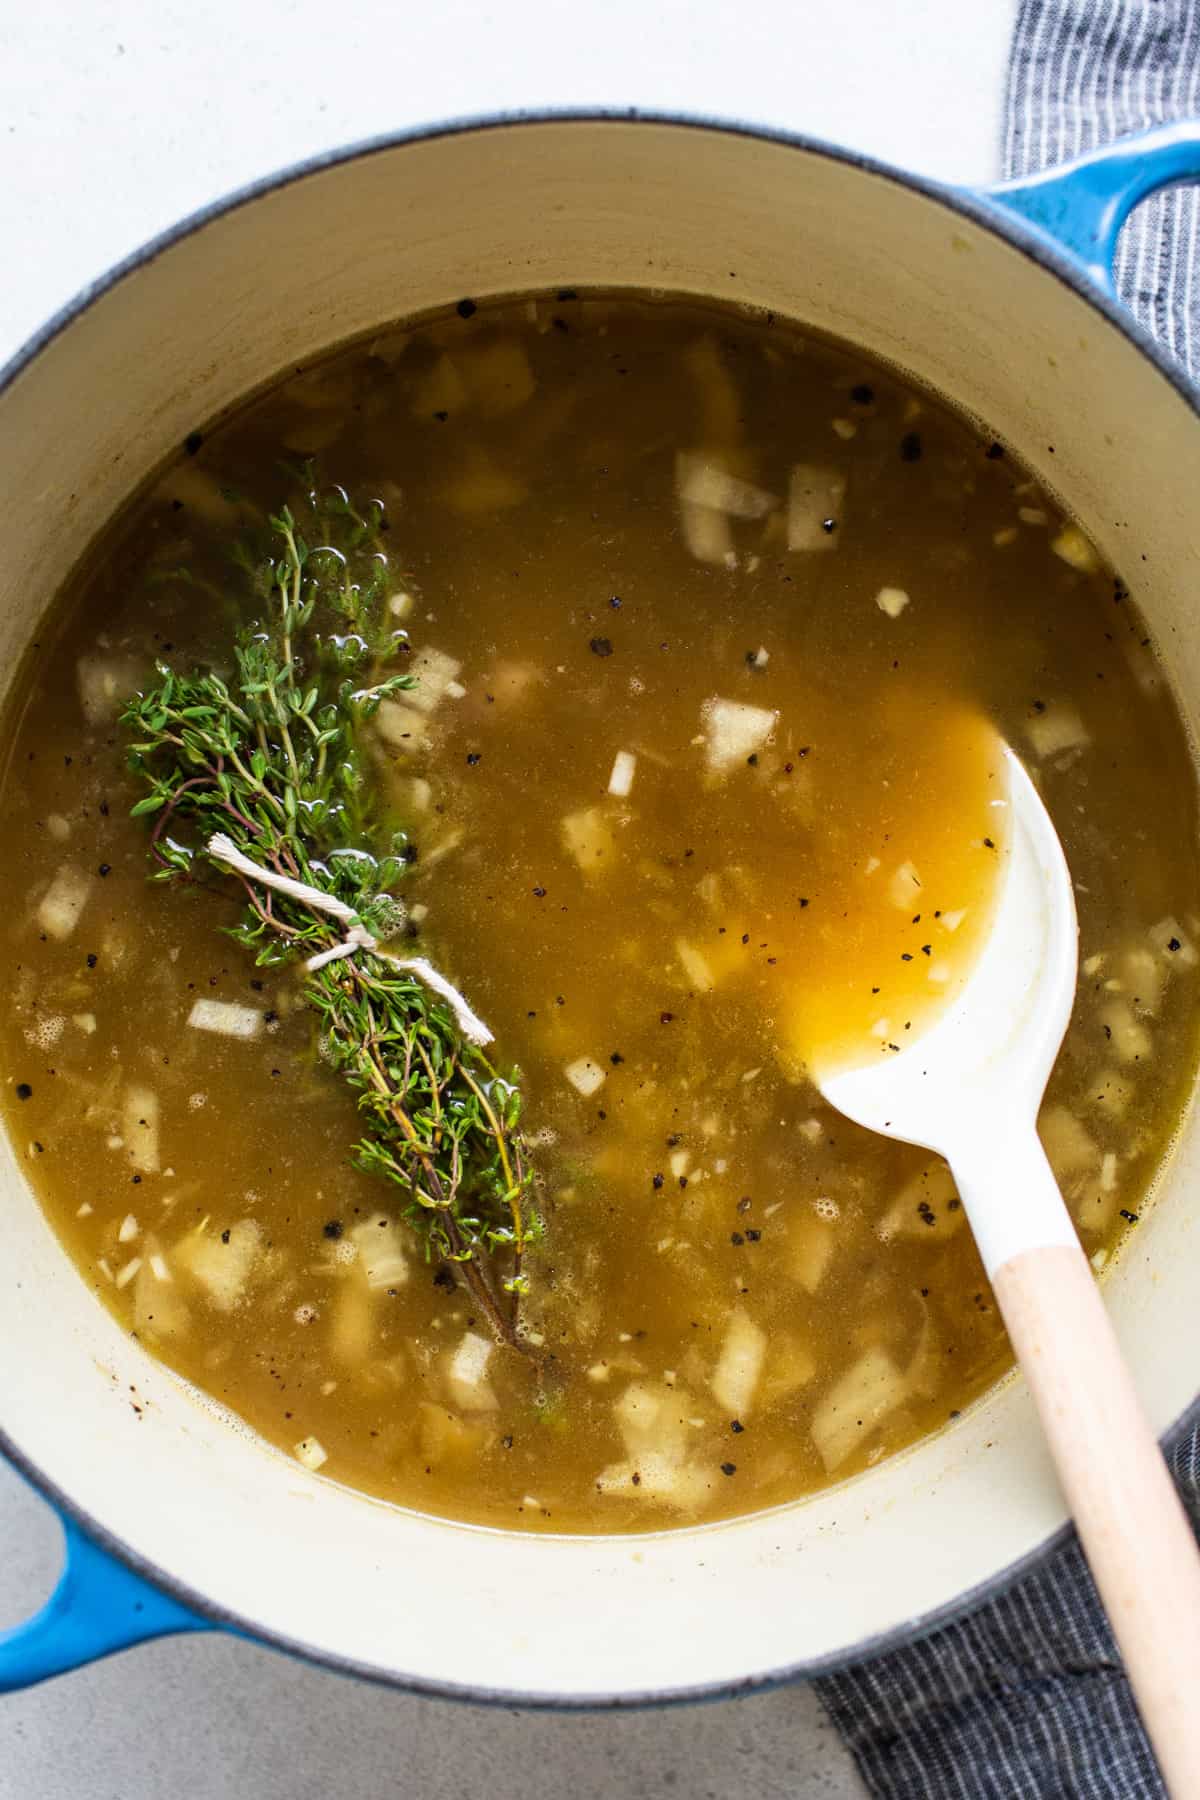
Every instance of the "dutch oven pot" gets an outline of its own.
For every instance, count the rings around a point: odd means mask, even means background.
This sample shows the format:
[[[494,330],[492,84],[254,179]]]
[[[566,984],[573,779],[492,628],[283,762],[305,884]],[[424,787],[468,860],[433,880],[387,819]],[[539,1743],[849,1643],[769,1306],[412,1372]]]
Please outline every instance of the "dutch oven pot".
[[[1109,270],[1119,224],[1148,191],[1200,173],[1200,124],[1160,129],[1027,184],[980,194],[939,186],[818,143],[718,123],[619,115],[485,120],[382,141],[294,169],[185,222],[94,287],[48,325],[0,377],[0,667],[7,682],[60,583],[98,530],[187,434],[298,363],[382,324],[460,299],[566,285],[667,290],[765,307],[860,346],[949,398],[1032,465],[1131,583],[1194,732],[1199,719],[1200,433],[1196,394],[1115,303]],[[1065,1514],[1021,1383],[1010,1380],[933,1439],[814,1499],[729,1523],[638,1537],[542,1537],[460,1526],[383,1505],[308,1473],[197,1396],[123,1333],[82,1281],[38,1209],[14,1145],[0,1145],[0,1447],[65,1517],[67,1572],[45,1611],[0,1639],[0,1688],[18,1686],[167,1630],[231,1627],[330,1665],[426,1692],[544,1705],[624,1704],[727,1692],[823,1670],[912,1638],[996,1590],[1061,1536]],[[1153,1207],[1106,1282],[1106,1293],[1154,1428],[1169,1435],[1193,1408],[1200,1374],[1200,1135],[1193,1110],[1181,1131]]]

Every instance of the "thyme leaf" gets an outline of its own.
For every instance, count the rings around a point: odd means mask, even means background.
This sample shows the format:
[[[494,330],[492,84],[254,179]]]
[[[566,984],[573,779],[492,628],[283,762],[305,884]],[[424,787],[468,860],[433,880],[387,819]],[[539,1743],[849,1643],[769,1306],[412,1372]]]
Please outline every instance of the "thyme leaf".
[[[204,847],[217,830],[260,867],[330,893],[350,907],[365,934],[382,941],[404,926],[406,912],[396,893],[409,866],[406,834],[380,832],[372,762],[363,728],[384,701],[416,684],[396,668],[410,649],[390,610],[393,583],[382,542],[383,508],[373,501],[359,511],[342,488],[319,490],[308,468],[301,497],[271,518],[269,538],[236,543],[232,559],[245,600],[228,674],[213,668],[182,674],[160,663],[154,683],[130,700],[122,716],[131,768],[147,790],[131,810],[148,824],[152,879],[242,891],[243,911],[228,931],[263,966],[298,965],[305,999],[316,1016],[321,1054],[355,1092],[364,1130],[351,1155],[358,1168],[397,1187],[405,1197],[402,1215],[429,1259],[449,1264],[499,1341],[520,1348],[519,1300],[527,1289],[526,1254],[542,1233],[520,1124],[521,1096],[515,1072],[501,1074],[479,1047],[464,1038],[448,1005],[379,951],[363,946],[315,971],[303,962],[342,941],[339,923],[311,905],[224,868]]]

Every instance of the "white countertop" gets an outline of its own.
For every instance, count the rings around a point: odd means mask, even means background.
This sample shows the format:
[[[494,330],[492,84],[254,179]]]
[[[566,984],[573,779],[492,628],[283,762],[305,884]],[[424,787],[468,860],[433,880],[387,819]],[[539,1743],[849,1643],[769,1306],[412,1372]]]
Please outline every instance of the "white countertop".
[[[839,0],[757,0],[733,8],[705,0],[435,0],[425,5],[316,0],[254,5],[241,0],[90,0],[61,8],[0,0],[0,362],[89,279],[194,208],[299,157],[415,123],[496,109],[604,103],[738,116],[835,139],[942,178],[982,181],[996,174],[1004,68],[1016,0]],[[553,1717],[449,1706],[350,1682],[244,1643],[216,1636],[158,1642],[0,1703],[0,1800],[349,1800],[385,1794],[392,1800],[594,1800],[635,1795],[650,1800],[850,1800],[864,1791],[812,1694],[803,1688],[708,1707],[624,1716]],[[0,1626],[17,1621],[48,1591],[58,1569],[58,1531],[47,1509],[0,1465]]]

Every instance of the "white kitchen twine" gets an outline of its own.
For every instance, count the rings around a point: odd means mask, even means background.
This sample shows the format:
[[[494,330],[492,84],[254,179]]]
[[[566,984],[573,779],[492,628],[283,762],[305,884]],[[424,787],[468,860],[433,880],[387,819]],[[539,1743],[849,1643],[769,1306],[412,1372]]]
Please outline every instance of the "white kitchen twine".
[[[463,995],[424,958],[398,958],[383,950],[374,936],[359,922],[354,909],[336,896],[263,867],[244,855],[223,832],[211,836],[206,846],[209,856],[253,880],[336,918],[349,928],[342,942],[309,958],[304,966],[312,972],[361,948],[370,950],[398,970],[411,973],[450,1005],[463,1036],[480,1048],[493,1041],[493,1033],[473,1011]]]

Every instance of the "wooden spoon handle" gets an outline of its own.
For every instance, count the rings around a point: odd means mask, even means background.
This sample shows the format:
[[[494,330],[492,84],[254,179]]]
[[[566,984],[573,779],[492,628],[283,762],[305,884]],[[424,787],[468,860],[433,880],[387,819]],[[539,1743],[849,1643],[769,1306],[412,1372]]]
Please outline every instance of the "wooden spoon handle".
[[[1158,1445],[1146,1421],[1090,1267],[1079,1245],[1020,1250],[991,1271],[991,1282],[1015,1352],[1027,1380],[1089,1564],[1121,1651],[1149,1738],[1172,1800],[1200,1800],[1200,1552]]]

